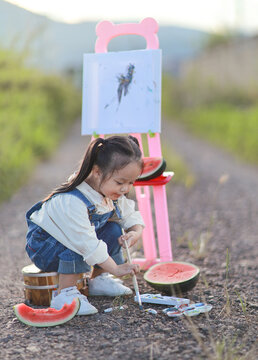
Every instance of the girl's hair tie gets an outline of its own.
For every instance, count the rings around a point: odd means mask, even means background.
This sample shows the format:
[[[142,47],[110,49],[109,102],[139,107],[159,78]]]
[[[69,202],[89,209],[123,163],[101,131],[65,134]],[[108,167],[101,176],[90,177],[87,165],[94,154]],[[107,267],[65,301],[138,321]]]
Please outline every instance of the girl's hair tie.
[[[107,143],[106,139],[100,138],[101,143],[100,141],[98,145],[97,146],[97,147],[101,147],[101,146],[105,145],[106,141]]]

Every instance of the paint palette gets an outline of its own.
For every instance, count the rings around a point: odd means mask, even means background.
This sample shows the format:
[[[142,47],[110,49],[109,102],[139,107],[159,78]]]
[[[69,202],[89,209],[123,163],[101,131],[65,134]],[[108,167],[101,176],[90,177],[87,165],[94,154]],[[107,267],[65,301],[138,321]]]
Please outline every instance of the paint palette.
[[[167,308],[163,310],[163,313],[170,317],[177,317],[182,315],[189,316],[189,317],[198,315],[201,313],[208,312],[212,309],[212,305],[210,305],[202,303],[195,303],[191,304],[182,304],[179,306],[175,306],[171,308]]]
[[[170,305],[174,306],[187,305],[190,303],[190,300],[185,298],[181,298],[170,296],[163,296],[160,294],[141,294],[141,299],[142,303],[150,303],[164,305]],[[134,300],[136,302],[138,302],[137,298],[135,295]]]

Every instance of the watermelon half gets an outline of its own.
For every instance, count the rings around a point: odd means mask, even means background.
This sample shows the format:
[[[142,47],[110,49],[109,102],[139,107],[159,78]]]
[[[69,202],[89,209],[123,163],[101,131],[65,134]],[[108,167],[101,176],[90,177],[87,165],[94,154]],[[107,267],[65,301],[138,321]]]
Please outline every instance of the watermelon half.
[[[198,267],[192,264],[184,262],[161,262],[163,263],[158,263],[150,267],[144,274],[144,278],[149,285],[160,292],[167,293],[165,294],[171,295],[184,293],[192,289],[196,284],[198,280],[200,271]]]
[[[64,323],[72,319],[77,313],[80,307],[80,300],[76,297],[71,304],[65,304],[59,311],[53,308],[39,309],[35,309],[30,307],[23,303],[18,304],[13,307],[15,314],[20,321],[27,325],[37,327],[47,327],[59,325]]]
[[[166,167],[166,163],[164,159],[160,157],[146,157],[144,158],[143,159],[143,170],[140,176],[137,180],[139,181],[143,181],[149,180],[155,178],[159,176],[165,171]]]

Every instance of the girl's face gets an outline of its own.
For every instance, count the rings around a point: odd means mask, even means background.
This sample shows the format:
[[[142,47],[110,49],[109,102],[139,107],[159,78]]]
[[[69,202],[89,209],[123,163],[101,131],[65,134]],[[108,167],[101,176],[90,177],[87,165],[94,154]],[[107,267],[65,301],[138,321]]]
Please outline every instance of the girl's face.
[[[99,192],[112,200],[117,200],[121,196],[128,193],[133,185],[136,179],[140,176],[141,172],[141,168],[139,164],[135,162],[129,164],[120,170],[115,171],[112,176],[108,178],[101,183],[99,187]]]

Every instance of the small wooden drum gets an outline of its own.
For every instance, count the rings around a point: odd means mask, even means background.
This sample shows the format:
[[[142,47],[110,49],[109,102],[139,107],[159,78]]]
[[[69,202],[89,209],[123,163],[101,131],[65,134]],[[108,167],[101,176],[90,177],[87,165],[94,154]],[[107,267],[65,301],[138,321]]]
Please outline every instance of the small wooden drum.
[[[33,264],[25,266],[22,270],[24,281],[24,287],[25,299],[29,301],[32,305],[38,305],[49,306],[52,298],[52,292],[58,288],[58,272],[44,272],[39,269]],[[77,282],[77,288],[83,293],[85,293],[85,286],[86,280],[83,273],[80,274],[80,278]]]

